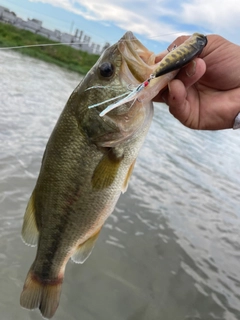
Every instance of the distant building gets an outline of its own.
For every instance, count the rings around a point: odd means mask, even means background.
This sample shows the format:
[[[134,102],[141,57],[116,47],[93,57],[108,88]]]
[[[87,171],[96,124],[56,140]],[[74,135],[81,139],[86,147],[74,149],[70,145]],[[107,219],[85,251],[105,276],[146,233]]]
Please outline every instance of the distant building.
[[[109,46],[110,48],[110,43],[108,42],[107,41],[103,47],[101,52],[105,51]]]
[[[91,38],[85,34],[83,37],[83,31],[76,29],[75,36],[67,33],[62,33],[58,30],[53,31],[43,27],[42,25],[42,21],[35,19],[29,19],[26,21],[18,17],[15,13],[4,7],[0,6],[0,21],[11,24],[21,29],[28,30],[33,33],[35,33],[43,36],[54,41],[60,42],[68,44],[76,49],[84,51],[89,53],[93,53],[100,54],[102,51],[100,45],[94,43],[90,43]]]
[[[95,54],[96,54],[100,55],[101,53],[101,48],[99,44],[96,44],[95,50]]]
[[[69,44],[73,43],[73,41],[74,37],[70,34],[66,33],[62,33],[61,36],[61,42],[66,43],[71,43]]]
[[[35,19],[28,19],[28,21],[26,23],[26,27],[29,28],[30,32],[32,30],[36,32],[37,31],[39,31],[42,27],[42,21]]]
[[[0,7],[0,19],[4,22],[12,24],[16,21],[17,17],[15,13],[10,11],[10,10],[1,6]]]
[[[24,20],[18,17],[17,18],[14,23],[14,26],[18,28],[21,28],[21,30],[24,23]]]
[[[89,36],[85,35],[83,38],[83,40],[81,46],[81,50],[89,53],[91,52],[92,53],[89,45],[90,43],[91,38]]]

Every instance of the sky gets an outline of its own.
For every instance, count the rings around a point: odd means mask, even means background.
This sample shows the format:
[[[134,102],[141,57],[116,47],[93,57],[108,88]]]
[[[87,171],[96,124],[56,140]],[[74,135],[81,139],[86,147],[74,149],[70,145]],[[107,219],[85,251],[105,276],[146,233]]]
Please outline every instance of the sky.
[[[35,18],[43,21],[43,27],[48,28],[53,30],[57,29],[63,32],[75,33],[76,29],[83,30],[86,35],[90,36],[92,41],[103,46],[107,42],[113,44],[122,37],[125,32],[129,30],[133,32],[138,39],[149,49],[157,53],[167,48],[170,43],[180,35],[198,32],[206,34],[215,33],[219,34],[231,41],[240,44],[240,0],[234,0],[155,0],[147,1],[141,0],[0,0],[0,5],[6,7],[25,20]]]

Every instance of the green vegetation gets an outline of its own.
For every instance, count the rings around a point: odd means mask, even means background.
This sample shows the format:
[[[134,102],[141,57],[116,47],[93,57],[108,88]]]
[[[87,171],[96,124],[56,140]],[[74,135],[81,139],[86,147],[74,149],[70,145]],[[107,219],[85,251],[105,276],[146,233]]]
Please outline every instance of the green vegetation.
[[[89,70],[95,63],[99,57],[98,55],[94,54],[90,54],[73,48],[69,46],[63,45],[58,46],[54,45],[53,46],[22,48],[17,50],[22,53],[57,65],[82,74],[86,74]],[[44,37],[26,30],[19,29],[9,24],[0,23],[0,47],[7,47],[27,45],[46,44],[57,43]]]

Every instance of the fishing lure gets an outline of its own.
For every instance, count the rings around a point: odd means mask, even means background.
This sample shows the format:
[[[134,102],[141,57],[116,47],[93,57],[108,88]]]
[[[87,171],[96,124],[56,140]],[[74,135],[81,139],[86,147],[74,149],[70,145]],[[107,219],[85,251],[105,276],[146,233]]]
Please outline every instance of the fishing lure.
[[[207,43],[207,37],[199,33],[195,33],[183,43],[179,46],[174,46],[172,50],[162,59],[158,67],[155,71],[150,77],[151,79],[158,77],[167,73],[181,68],[184,66],[200,54]]]
[[[89,108],[93,108],[101,105],[116,99],[121,98],[121,99],[113,103],[112,103],[99,114],[101,117],[121,105],[133,100],[135,101],[139,96],[141,91],[145,89],[150,83],[152,79],[159,77],[166,74],[170,72],[181,68],[187,64],[202,52],[207,43],[207,37],[199,33],[195,33],[183,43],[179,46],[173,46],[173,49],[163,58],[154,72],[145,81],[129,92],[129,91],[124,94],[111,99],[112,100],[106,100],[102,102],[89,106]]]

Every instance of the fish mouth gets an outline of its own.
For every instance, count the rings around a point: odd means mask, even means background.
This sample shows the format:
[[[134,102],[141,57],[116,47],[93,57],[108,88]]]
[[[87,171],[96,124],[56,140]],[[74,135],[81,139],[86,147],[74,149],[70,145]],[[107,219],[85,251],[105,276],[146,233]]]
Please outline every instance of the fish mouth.
[[[136,84],[141,83],[146,80],[156,67],[156,61],[155,63],[156,55],[150,51],[135,37],[131,31],[127,31],[124,35],[118,42],[118,49],[122,56],[124,64],[123,65],[123,70],[122,70],[125,74],[130,73],[134,77]]]

